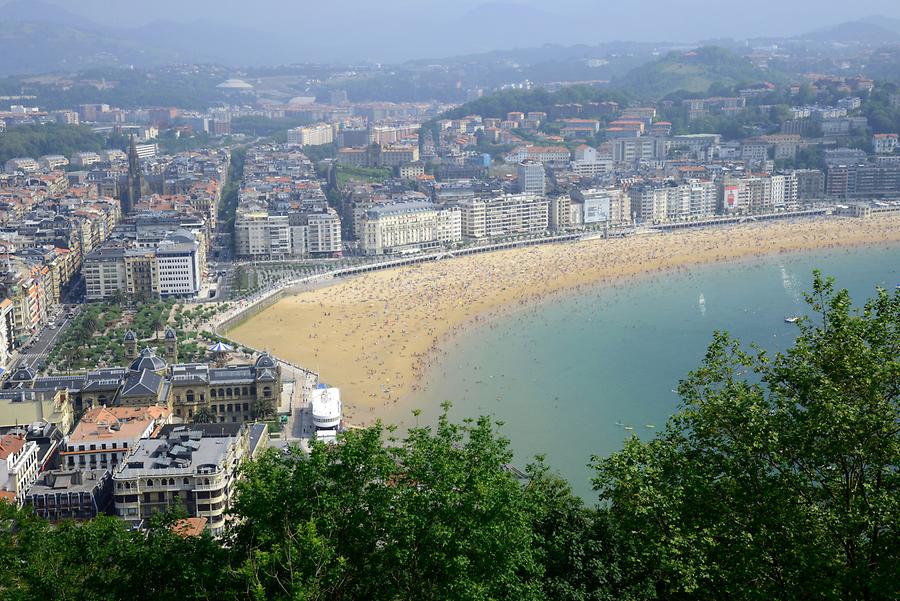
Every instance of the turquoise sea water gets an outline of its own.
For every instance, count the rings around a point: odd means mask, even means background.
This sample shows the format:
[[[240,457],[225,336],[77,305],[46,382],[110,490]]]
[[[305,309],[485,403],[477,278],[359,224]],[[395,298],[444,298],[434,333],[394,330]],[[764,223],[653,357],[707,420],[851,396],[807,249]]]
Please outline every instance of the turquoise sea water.
[[[416,394],[413,406],[423,408],[419,423],[433,423],[443,400],[453,401],[451,416],[458,418],[489,414],[504,422],[501,432],[511,440],[517,464],[523,466],[537,453],[545,454],[549,465],[568,478],[576,492],[592,499],[588,462],[592,454],[606,455],[619,449],[626,435],[650,436],[677,409],[679,401],[673,390],[689,371],[699,365],[714,330],[725,329],[746,343],[753,341],[774,352],[791,344],[797,327],[784,322],[784,317],[807,312],[802,293],[810,289],[815,267],[836,278],[838,286],[848,288],[857,303],[871,296],[878,285],[892,290],[900,281],[900,246],[794,254],[720,265],[698,266],[688,270],[639,278],[617,285],[606,284],[499,317],[455,337]],[[407,408],[387,414],[386,421],[403,425],[415,420]],[[629,432],[617,422],[633,427]]]

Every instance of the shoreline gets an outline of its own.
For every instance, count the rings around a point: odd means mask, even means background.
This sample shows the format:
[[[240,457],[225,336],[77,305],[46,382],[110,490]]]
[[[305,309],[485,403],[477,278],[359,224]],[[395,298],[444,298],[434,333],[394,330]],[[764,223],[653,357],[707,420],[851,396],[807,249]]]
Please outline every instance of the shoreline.
[[[292,362],[321,373],[322,380],[342,388],[346,420],[358,425],[371,423],[391,407],[409,405],[430,368],[439,362],[443,350],[455,336],[510,312],[611,283],[703,265],[809,251],[900,243],[900,215],[888,215],[866,219],[838,218],[729,225],[608,240],[601,239],[500,251],[366,274],[288,296],[226,332],[237,341],[268,350]]]

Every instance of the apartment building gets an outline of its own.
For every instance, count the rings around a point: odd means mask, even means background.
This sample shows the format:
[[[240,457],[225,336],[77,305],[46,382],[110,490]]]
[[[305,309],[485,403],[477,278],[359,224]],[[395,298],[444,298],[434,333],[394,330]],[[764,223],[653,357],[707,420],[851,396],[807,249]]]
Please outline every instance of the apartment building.
[[[18,172],[27,174],[39,171],[40,167],[39,163],[32,158],[26,157],[16,157],[6,161],[4,165],[4,169],[6,173],[11,174]]]
[[[872,138],[872,143],[875,154],[892,154],[898,147],[898,134],[874,134]]]
[[[543,196],[546,192],[545,169],[542,163],[535,161],[526,159],[517,165],[517,180],[518,188],[520,193]]]
[[[85,257],[83,271],[86,287],[86,299],[90,301],[107,299],[119,294],[141,297],[163,297],[186,298],[194,297],[201,291],[205,277],[205,253],[196,237],[185,230],[170,231],[160,242],[142,248],[121,245],[97,248]]]
[[[342,252],[341,222],[339,217],[333,209],[320,212],[299,212],[283,214],[271,214],[261,211],[239,213],[235,223],[235,252],[238,257],[251,258],[267,258],[315,256],[333,256]]]
[[[302,146],[314,146],[330,144],[334,142],[334,132],[333,127],[329,124],[321,123],[316,125],[305,126],[289,129],[287,133],[287,142],[289,145]]]
[[[642,137],[638,138],[620,138],[612,141],[613,157],[613,161],[617,163],[632,164],[642,161],[662,160],[666,158],[666,139],[659,137]]]
[[[772,177],[758,176],[736,177],[726,174],[722,184],[722,211],[727,214],[740,213],[765,213],[772,212],[775,207],[772,186]]]
[[[24,435],[10,433],[0,437],[0,500],[6,500],[20,507],[24,504],[25,494],[37,478],[40,468],[40,464],[38,456],[38,446],[36,442],[27,440]]]
[[[64,520],[89,520],[108,513],[112,508],[112,479],[110,471],[106,469],[60,469],[41,473],[38,478],[25,495],[24,502],[38,516],[52,522],[58,522]]]
[[[549,201],[546,197],[526,194],[516,194],[482,199],[473,199],[460,202],[459,206],[462,212],[462,234],[464,238],[473,238],[494,237],[515,234],[543,232],[549,228]]]
[[[161,297],[191,298],[198,294],[203,284],[203,271],[204,267],[201,263],[201,254],[198,242],[191,236],[177,235],[168,238],[159,243],[155,251],[155,257],[159,285],[158,292]]]
[[[66,469],[114,469],[142,439],[150,437],[158,427],[171,422],[172,411],[165,407],[156,406],[140,407],[95,406],[87,410],[73,431],[65,438],[64,449],[60,453],[61,464]]]
[[[176,508],[182,509],[190,517],[207,518],[209,531],[215,536],[222,533],[226,524],[226,513],[231,506],[240,467],[249,455],[249,429],[242,424],[191,424],[164,427],[158,438],[141,440],[126,461],[120,464],[113,473],[114,510],[116,515],[133,527],[140,528],[151,516]]]
[[[62,169],[69,165],[69,161],[65,156],[59,155],[44,155],[38,159],[38,164],[41,169],[47,171]]]
[[[630,190],[631,204],[635,220],[647,223],[659,223],[709,217],[716,213],[718,197],[716,185],[712,181],[698,180],[690,180],[680,184],[669,182],[662,185],[647,184],[634,187]]]
[[[632,209],[635,221],[642,223],[661,223],[666,221],[668,217],[668,193],[664,187],[644,186],[639,186],[633,188],[629,191]]]
[[[556,146],[540,146],[528,145],[517,147],[505,156],[506,163],[519,163],[526,160],[530,160],[546,164],[558,166],[564,166],[570,161],[570,153],[566,147]]]
[[[571,227],[586,226],[605,222],[610,225],[618,225],[628,223],[632,221],[630,196],[619,188],[604,189],[592,188],[581,190],[573,190],[567,198],[568,216],[565,209],[561,206],[557,211],[556,219],[559,223],[558,227],[566,224],[566,219]]]
[[[96,165],[102,162],[99,154],[94,152],[78,152],[72,155],[71,164],[79,167],[84,168]]]

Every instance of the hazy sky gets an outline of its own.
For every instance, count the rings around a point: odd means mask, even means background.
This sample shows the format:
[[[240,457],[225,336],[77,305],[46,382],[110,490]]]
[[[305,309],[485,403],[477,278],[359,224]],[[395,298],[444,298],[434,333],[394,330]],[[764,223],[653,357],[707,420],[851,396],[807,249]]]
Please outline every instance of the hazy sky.
[[[754,0],[745,3],[704,0],[525,0],[486,3],[479,0],[314,0],[45,0],[100,23],[122,27],[135,26],[161,20],[186,23],[201,20],[286,35],[301,48],[326,48],[328,52],[349,57],[385,60],[408,54],[405,58],[499,48],[537,46],[546,43],[596,43],[614,40],[657,41],[693,41],[718,38],[741,38],[770,35],[793,35],[841,22],[878,14],[900,19],[900,0],[857,0],[850,2],[831,0]]]

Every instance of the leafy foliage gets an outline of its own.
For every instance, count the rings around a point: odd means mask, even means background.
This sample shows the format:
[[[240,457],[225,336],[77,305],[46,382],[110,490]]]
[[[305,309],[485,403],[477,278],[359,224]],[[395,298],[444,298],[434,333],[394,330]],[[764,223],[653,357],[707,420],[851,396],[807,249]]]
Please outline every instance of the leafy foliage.
[[[555,105],[559,104],[613,101],[625,106],[631,97],[627,94],[614,91],[602,91],[584,85],[566,86],[554,93],[542,88],[531,90],[505,90],[467,103],[444,114],[443,117],[455,119],[474,114],[489,118],[504,118],[508,112],[515,111],[529,112],[534,111],[552,113]]]
[[[750,84],[768,81],[780,81],[783,77],[777,73],[758,69],[747,59],[721,47],[705,46],[688,52],[674,51],[655,61],[636,67],[623,77],[614,81],[614,85],[626,90],[642,99],[657,99],[679,90],[690,92],[706,92],[713,83],[718,86],[739,84]]]
[[[690,595],[697,599],[894,599],[900,593],[896,573],[900,543],[896,529],[900,512],[900,437],[897,430],[900,349],[900,292],[890,296],[883,290],[859,314],[852,310],[849,294],[817,275],[809,303],[817,314],[816,321],[802,321],[795,347],[772,358],[762,351],[746,352],[726,334],[717,333],[703,365],[678,387],[686,405],[660,437],[646,444],[632,438],[621,453],[596,461],[596,487],[621,526],[634,535],[640,553],[630,558],[629,569],[648,572],[657,582],[662,598]]]
[[[37,158],[43,155],[52,154],[59,154],[69,157],[76,152],[85,151],[98,151],[104,148],[105,140],[103,136],[95,133],[85,126],[50,124],[36,125],[19,126],[0,134],[0,164],[4,163],[11,158],[22,157],[28,157]]]
[[[186,537],[173,533],[171,527],[177,516],[165,515],[153,520],[148,534],[127,530],[122,521],[112,517],[102,517],[83,524],[68,522],[55,526],[0,502],[0,597],[12,601],[37,599],[80,600],[132,599],[137,598],[180,599],[238,598],[240,589],[236,577],[220,568],[227,562],[227,551],[209,536]]]

